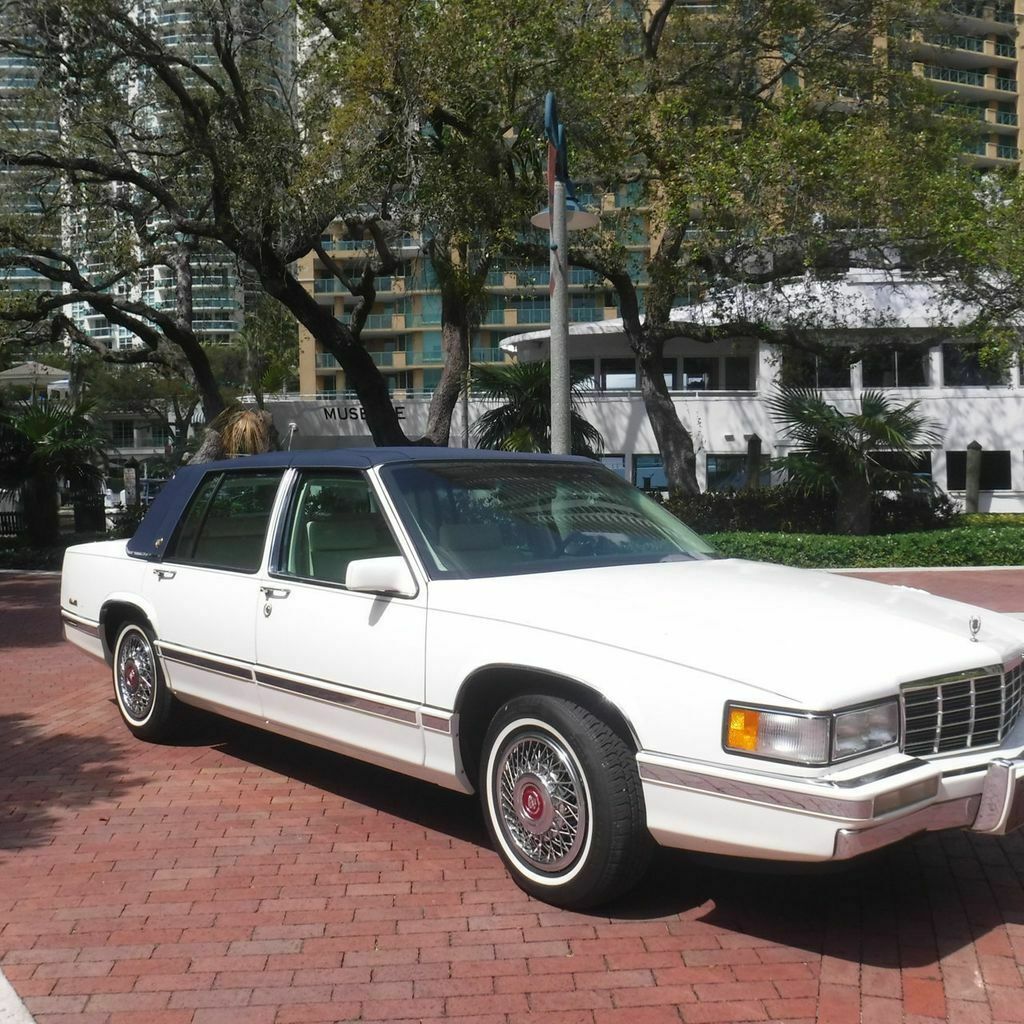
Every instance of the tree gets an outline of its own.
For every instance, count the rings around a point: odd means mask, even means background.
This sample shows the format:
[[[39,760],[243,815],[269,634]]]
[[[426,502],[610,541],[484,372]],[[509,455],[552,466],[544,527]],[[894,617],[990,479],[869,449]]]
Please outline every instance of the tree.
[[[95,485],[100,481],[105,440],[88,418],[89,406],[54,401],[43,404],[22,404],[0,414],[0,491],[14,494],[19,499],[26,518],[30,540],[36,547],[56,544],[59,534],[60,485],[63,481],[74,490]]]
[[[490,409],[479,417],[474,428],[479,447],[522,452],[550,452],[550,364],[544,361],[475,367],[472,377],[473,391],[477,397],[501,403],[497,408]],[[600,432],[581,415],[574,400],[570,415],[571,452],[578,455],[595,456],[604,449]]]
[[[559,84],[566,104],[577,114],[573,129],[586,134],[590,152],[601,153],[603,124],[587,114],[598,96],[621,88],[618,54],[622,29],[607,17],[607,5],[575,0],[552,3],[541,0],[442,0],[436,3],[402,0],[369,7],[360,0],[318,0],[301,4],[329,36],[318,52],[320,65],[330,70],[320,84],[338,108],[336,143],[343,146],[352,121],[379,111],[378,144],[364,165],[365,202],[379,214],[422,234],[439,292],[443,371],[432,400],[425,437],[436,444],[448,444],[453,409],[469,366],[472,334],[484,315],[489,272],[504,269],[543,197],[541,124],[545,92]],[[320,261],[339,274],[340,268],[320,249]]]
[[[882,275],[933,277],[945,268],[970,266],[983,280],[987,255],[976,230],[954,239],[958,229],[971,228],[982,204],[976,178],[960,158],[964,121],[937,116],[937,99],[924,80],[913,74],[909,40],[935,16],[936,3],[850,0],[810,3],[799,0],[728,0],[707,7],[635,0],[619,6],[633,87],[606,98],[597,109],[621,147],[613,164],[578,149],[582,172],[611,183],[630,182],[636,200],[572,248],[571,262],[598,271],[616,290],[627,340],[638,358],[642,395],[672,490],[696,493],[694,442],[669,396],[662,369],[665,339],[682,336],[701,342],[743,337],[822,352],[821,328],[842,327],[842,312],[829,303],[830,286],[852,267],[870,268]],[[818,310],[791,310],[778,284],[812,279],[818,286]],[[647,218],[652,252],[639,264],[627,248],[629,219],[643,214]],[[671,322],[670,310],[694,296],[706,314],[689,325]],[[753,292],[759,295],[756,315],[735,298]],[[637,286],[642,275],[650,282],[644,294]]]
[[[208,423],[225,408],[225,400],[196,324],[193,279],[203,267],[235,261],[237,272],[283,305],[338,360],[366,410],[368,425],[377,444],[406,442],[384,379],[359,338],[375,296],[373,278],[397,264],[389,240],[396,236],[385,215],[387,196],[368,207],[360,171],[388,125],[370,109],[340,131],[338,98],[316,85],[323,68],[315,39],[294,41],[294,7],[286,0],[197,0],[189,5],[188,22],[172,33],[129,0],[0,0],[0,58],[11,58],[33,69],[37,87],[14,97],[0,126],[0,156],[12,200],[0,225],[0,266],[26,266],[60,287],[34,294],[8,295],[0,306],[0,320],[23,326],[30,340],[70,338],[115,363],[185,366],[194,377]],[[355,279],[333,266],[359,299],[350,322],[341,323],[303,288],[292,272],[292,263],[319,245],[324,230],[339,216],[369,239],[367,257]],[[68,311],[82,304],[135,335],[141,345],[120,350],[78,329]],[[170,275],[173,303],[151,301],[137,282],[158,269]],[[388,3],[358,4],[360,17],[387,16]],[[308,60],[292,62],[293,46]]]
[[[769,408],[795,450],[778,463],[786,470],[791,483],[805,492],[837,495],[836,526],[839,533],[865,534],[871,531],[872,493],[882,489],[903,490],[921,486],[913,471],[923,460],[922,447],[939,443],[941,437],[930,422],[917,413],[918,402],[898,405],[880,391],[866,391],[860,396],[858,413],[844,414],[813,390],[785,387],[770,397]]]

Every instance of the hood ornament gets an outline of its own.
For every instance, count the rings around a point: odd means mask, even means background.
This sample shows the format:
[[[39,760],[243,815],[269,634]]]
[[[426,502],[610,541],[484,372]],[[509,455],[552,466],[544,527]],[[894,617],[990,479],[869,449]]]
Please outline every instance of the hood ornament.
[[[978,642],[978,636],[981,626],[981,619],[977,616],[971,616],[969,619],[970,638],[971,642]]]

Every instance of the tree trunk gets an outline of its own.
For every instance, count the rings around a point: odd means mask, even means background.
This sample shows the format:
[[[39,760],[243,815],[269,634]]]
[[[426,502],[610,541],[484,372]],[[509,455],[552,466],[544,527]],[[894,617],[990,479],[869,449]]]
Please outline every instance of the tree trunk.
[[[345,373],[347,386],[355,391],[366,415],[366,422],[376,446],[402,446],[410,443],[401,426],[384,377],[368,352],[355,338],[348,327],[338,322],[331,311],[321,306],[311,294],[304,289],[291,273],[278,274],[260,269],[260,280],[267,292],[281,302],[327,351],[335,356]]]
[[[663,466],[670,492],[690,496],[700,494],[696,474],[696,460],[692,436],[681,421],[664,380],[663,359],[664,342],[630,337],[631,346],[639,357],[641,394],[663,462]]]
[[[841,534],[866,535],[871,531],[871,503],[872,493],[868,481],[861,475],[852,475],[839,481],[836,512],[836,531]]]
[[[55,546],[59,540],[59,494],[57,481],[48,474],[31,478],[21,488],[21,497],[30,543],[37,548]]]
[[[447,446],[450,442],[451,425],[455,406],[465,384],[470,364],[469,355],[471,331],[466,303],[456,289],[442,287],[442,348],[444,363],[441,377],[431,401],[426,431],[421,441],[432,445]]]

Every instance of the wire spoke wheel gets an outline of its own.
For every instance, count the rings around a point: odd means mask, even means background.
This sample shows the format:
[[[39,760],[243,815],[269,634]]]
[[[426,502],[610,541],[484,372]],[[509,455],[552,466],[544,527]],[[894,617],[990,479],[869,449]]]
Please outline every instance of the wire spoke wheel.
[[[175,697],[168,688],[156,651],[156,637],[148,623],[130,619],[121,626],[113,652],[113,686],[117,705],[123,721],[131,733],[141,739],[158,742],[165,741],[173,737],[178,716]]]
[[[495,776],[495,798],[504,832],[518,854],[533,867],[545,872],[560,872],[569,867],[579,854],[586,834],[588,810],[584,786],[573,758],[554,738],[535,730],[515,735],[498,757],[499,769]]]
[[[483,740],[479,771],[479,790],[486,824],[496,850],[515,881],[526,893],[558,906],[581,909],[607,901],[629,888],[645,870],[651,846],[634,749],[612,728],[585,707],[557,696],[525,693],[512,698],[495,711]]]

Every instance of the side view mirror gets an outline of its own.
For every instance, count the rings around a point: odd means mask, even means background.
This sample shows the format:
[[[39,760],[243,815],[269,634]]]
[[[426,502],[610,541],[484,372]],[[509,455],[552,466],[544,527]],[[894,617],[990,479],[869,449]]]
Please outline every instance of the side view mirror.
[[[417,584],[404,559],[400,555],[354,560],[348,564],[345,580],[345,587],[351,591],[406,597],[414,597],[418,591]]]

